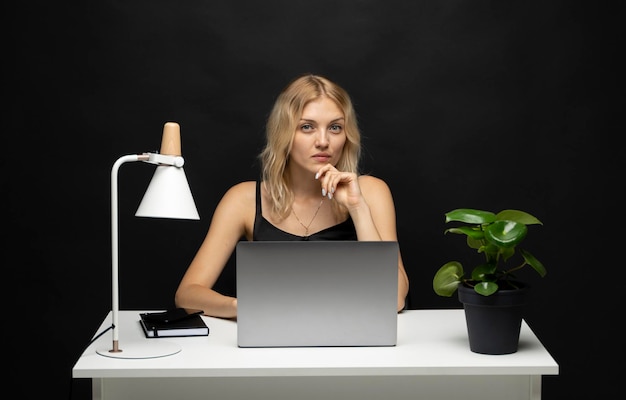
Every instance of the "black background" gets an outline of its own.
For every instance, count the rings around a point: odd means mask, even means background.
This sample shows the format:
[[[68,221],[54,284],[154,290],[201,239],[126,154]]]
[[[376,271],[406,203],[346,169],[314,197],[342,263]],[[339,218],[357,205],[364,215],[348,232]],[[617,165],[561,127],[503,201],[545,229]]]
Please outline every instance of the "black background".
[[[396,201],[400,245],[411,284],[410,309],[459,308],[458,300],[436,297],[430,284],[437,267],[452,259],[473,262],[463,242],[443,235],[445,211],[463,207],[493,210],[515,208],[529,211],[545,223],[531,229],[525,246],[547,266],[548,275],[541,279],[528,270],[523,275],[534,287],[525,319],[561,367],[559,375],[543,377],[543,399],[605,398],[622,386],[613,362],[624,358],[623,328],[616,318],[623,316],[624,295],[621,227],[624,223],[624,163],[621,149],[623,82],[623,3],[567,1],[241,1],[102,1],[94,2],[21,2],[3,7],[3,130],[5,138],[1,160],[4,222],[6,308],[12,310],[3,325],[10,379],[46,380],[50,383],[21,386],[34,397],[88,399],[90,380],[71,378],[71,369],[110,308],[110,172],[118,156],[158,150],[165,121],[180,123],[185,170],[202,220],[194,221],[141,219],[133,216],[154,169],[140,162],[120,168],[120,300],[122,309],[160,309],[172,306],[174,290],[204,236],[217,202],[231,184],[259,177],[256,156],[262,145],[265,120],[277,93],[295,76],[308,71],[328,76],[349,90],[357,109],[364,143],[363,171],[387,180]],[[218,285],[225,291],[232,290],[232,261]]]

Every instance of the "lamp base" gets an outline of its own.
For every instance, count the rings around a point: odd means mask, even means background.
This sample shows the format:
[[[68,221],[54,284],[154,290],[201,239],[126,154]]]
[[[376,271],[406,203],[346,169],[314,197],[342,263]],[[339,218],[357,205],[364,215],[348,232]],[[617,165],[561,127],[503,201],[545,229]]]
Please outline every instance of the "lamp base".
[[[112,358],[125,359],[146,359],[164,357],[179,353],[183,349],[177,344],[158,339],[156,340],[150,340],[143,342],[132,342],[125,345],[121,351],[113,352],[110,347],[97,349],[96,351],[99,355]]]

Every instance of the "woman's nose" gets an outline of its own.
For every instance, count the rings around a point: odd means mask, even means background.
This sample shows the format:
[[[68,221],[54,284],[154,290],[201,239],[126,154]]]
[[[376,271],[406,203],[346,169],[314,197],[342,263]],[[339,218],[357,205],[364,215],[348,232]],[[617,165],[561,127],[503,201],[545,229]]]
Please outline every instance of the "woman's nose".
[[[323,148],[328,147],[329,143],[329,138],[327,132],[323,131],[317,135],[315,146],[319,148]]]

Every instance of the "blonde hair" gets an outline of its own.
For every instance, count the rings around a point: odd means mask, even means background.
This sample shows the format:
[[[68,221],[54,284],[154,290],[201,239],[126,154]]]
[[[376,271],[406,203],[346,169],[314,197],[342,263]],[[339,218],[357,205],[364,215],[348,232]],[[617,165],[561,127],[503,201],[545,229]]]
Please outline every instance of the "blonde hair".
[[[347,139],[342,154],[335,167],[342,171],[358,173],[359,161],[361,154],[361,135],[358,127],[356,115],[350,96],[343,88],[321,76],[310,74],[305,74],[293,80],[280,92],[268,118],[266,126],[266,144],[259,156],[261,163],[263,183],[272,201],[272,212],[282,218],[287,217],[291,211],[291,206],[294,196],[285,173],[286,168],[296,129],[305,107],[308,103],[321,97],[325,97],[334,101],[344,114],[345,121],[344,130]],[[335,212],[341,212],[336,207]]]

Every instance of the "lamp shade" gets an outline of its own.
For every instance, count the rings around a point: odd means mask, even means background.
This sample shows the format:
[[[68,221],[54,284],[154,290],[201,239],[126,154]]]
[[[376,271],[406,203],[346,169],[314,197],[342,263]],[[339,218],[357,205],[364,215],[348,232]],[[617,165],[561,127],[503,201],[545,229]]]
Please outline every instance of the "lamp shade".
[[[183,167],[159,165],[156,170],[135,215],[141,217],[170,218],[199,220],[199,216],[188,183]]]

